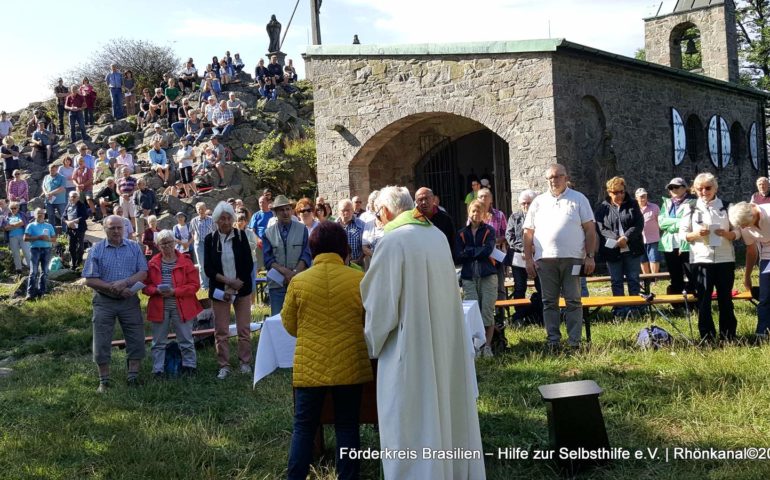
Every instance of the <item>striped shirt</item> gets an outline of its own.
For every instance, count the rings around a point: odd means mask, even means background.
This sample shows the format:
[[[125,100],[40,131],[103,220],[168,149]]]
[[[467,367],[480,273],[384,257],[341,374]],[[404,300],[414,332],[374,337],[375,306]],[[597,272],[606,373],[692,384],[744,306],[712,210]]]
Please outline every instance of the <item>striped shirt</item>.
[[[189,227],[194,237],[194,243],[202,243],[206,236],[214,230],[214,223],[212,218],[208,216],[203,219],[198,216],[193,218],[190,222]]]
[[[135,242],[124,239],[118,247],[112,245],[105,239],[95,244],[90,251],[85,263],[82,274],[82,278],[99,278],[107,283],[123,280],[141,271],[147,271],[147,263],[141,247]]]
[[[166,262],[165,260],[161,260],[161,266],[162,284],[168,285],[173,288],[173,284],[172,271],[177,261],[171,262]],[[172,297],[164,297],[164,310],[176,310],[177,306],[175,297],[171,296]]]

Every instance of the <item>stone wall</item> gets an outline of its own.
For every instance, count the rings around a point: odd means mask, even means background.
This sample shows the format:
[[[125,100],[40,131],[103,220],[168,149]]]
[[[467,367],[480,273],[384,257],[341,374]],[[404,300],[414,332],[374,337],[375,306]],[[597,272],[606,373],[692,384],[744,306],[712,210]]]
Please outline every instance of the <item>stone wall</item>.
[[[671,177],[681,176],[690,182],[698,172],[713,172],[720,180],[720,195],[732,201],[744,200],[754,189],[754,180],[760,173],[753,169],[744,145],[743,154],[723,169],[717,170],[711,162],[705,142],[709,119],[715,114],[721,115],[731,128],[737,121],[747,133],[752,122],[762,123],[760,98],[734,90],[692,81],[672,74],[659,73],[641,67],[623,66],[591,56],[561,50],[554,60],[554,82],[557,154],[561,162],[570,165],[577,188],[586,192],[593,201],[603,195],[604,182],[615,172],[624,176],[630,189],[645,187],[653,198],[665,194],[665,184]],[[692,114],[697,115],[704,127],[701,159],[694,163],[687,155],[680,166],[673,166],[673,141],[670,107],[677,108],[685,121]],[[603,113],[607,137],[595,144],[585,145],[586,132],[584,126],[587,120],[583,101],[586,96],[594,98]],[[589,133],[588,138],[595,139],[598,135]],[[764,159],[764,152],[760,147],[760,157]]]
[[[550,53],[494,54],[481,59],[478,55],[453,55],[440,58],[425,56],[390,56],[354,57],[314,55],[306,57],[306,64],[314,89],[319,191],[334,200],[356,194],[366,194],[372,189],[396,182],[408,184],[417,157],[414,133],[408,130],[416,125],[454,138],[473,131],[469,121],[479,129],[487,127],[509,143],[511,162],[511,181],[514,192],[519,190],[541,175],[542,168],[556,157],[555,145]]]
[[[676,43],[683,32],[671,36],[678,26],[691,23],[699,28],[701,35],[702,65],[704,75],[726,81],[737,82],[739,77],[735,12],[732,1],[728,1],[723,4],[681,13],[666,15],[645,20],[645,52],[647,61],[681,69],[681,47]]]

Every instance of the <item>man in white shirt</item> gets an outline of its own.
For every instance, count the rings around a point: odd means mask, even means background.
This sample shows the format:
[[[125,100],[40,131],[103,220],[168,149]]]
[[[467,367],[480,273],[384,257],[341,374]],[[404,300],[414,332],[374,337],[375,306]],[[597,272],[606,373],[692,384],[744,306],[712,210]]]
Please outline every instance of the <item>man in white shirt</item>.
[[[559,302],[560,293],[564,296],[566,304],[566,319],[569,347],[579,347],[582,334],[582,308],[579,276],[582,265],[585,275],[591,274],[595,269],[594,257],[596,234],[593,213],[590,204],[584,195],[567,187],[569,178],[565,167],[559,164],[553,164],[547,168],[545,176],[549,184],[549,191],[537,196],[529,207],[524,223],[524,257],[529,277],[539,276],[541,282],[544,320],[548,348],[557,348],[561,340]]]
[[[770,272],[765,273],[770,262],[770,204],[763,204],[759,205],[745,202],[740,202],[729,207],[728,214],[730,224],[741,229],[741,235],[746,247],[746,253],[744,279],[744,286],[750,293],[752,289],[752,272],[759,258],[759,296],[757,308],[758,321],[756,331],[758,338],[766,339],[770,333]]]

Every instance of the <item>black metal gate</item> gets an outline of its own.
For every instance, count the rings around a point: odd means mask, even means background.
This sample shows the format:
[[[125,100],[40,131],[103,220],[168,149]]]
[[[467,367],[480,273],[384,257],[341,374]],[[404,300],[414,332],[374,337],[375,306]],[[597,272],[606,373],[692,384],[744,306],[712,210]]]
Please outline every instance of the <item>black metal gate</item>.
[[[457,152],[455,143],[448,137],[433,135],[425,135],[420,137],[420,147],[421,159],[415,166],[416,188],[425,186],[440,196],[441,205],[458,225],[465,220],[465,211],[461,207],[463,203],[462,193],[458,183],[457,160]]]

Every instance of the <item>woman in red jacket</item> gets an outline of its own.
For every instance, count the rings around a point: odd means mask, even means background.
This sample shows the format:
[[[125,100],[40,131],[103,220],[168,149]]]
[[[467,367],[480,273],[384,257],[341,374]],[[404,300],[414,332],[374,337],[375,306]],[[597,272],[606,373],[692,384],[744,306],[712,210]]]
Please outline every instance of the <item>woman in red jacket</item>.
[[[203,310],[195,295],[200,287],[199,274],[189,257],[175,250],[175,238],[171,230],[163,230],[157,234],[157,244],[160,249],[160,253],[152,257],[148,264],[148,272],[143,293],[150,297],[147,308],[147,318],[152,324],[152,347],[153,375],[159,378],[163,376],[169,327],[173,324],[182,356],[182,374],[195,374],[197,362],[192,332],[192,320]]]
[[[80,95],[84,97],[86,102],[86,108],[84,114],[85,115],[84,120],[86,125],[93,126],[94,124],[94,112],[97,94],[94,88],[87,77],[84,77],[79,90]]]

